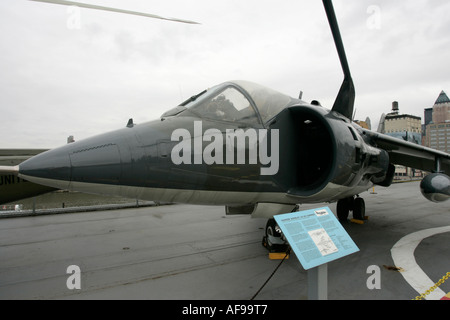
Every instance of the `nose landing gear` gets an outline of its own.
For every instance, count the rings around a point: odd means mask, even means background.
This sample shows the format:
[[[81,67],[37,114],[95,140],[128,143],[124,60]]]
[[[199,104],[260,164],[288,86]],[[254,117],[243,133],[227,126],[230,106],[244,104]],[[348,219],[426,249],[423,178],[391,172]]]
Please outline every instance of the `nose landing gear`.
[[[289,247],[288,243],[284,238],[279,227],[278,227],[274,218],[270,218],[267,222],[265,230],[265,236],[263,237],[262,244],[267,250],[268,248],[269,253],[286,253]]]

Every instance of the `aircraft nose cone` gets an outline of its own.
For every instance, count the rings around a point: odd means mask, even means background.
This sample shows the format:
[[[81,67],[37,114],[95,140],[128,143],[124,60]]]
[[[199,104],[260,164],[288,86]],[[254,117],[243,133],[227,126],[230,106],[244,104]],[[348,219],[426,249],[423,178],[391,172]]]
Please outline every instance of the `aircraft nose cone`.
[[[71,176],[71,165],[68,150],[64,147],[63,147],[45,152],[29,159],[19,165],[19,176],[29,181],[40,184],[61,189],[67,189],[69,185]]]

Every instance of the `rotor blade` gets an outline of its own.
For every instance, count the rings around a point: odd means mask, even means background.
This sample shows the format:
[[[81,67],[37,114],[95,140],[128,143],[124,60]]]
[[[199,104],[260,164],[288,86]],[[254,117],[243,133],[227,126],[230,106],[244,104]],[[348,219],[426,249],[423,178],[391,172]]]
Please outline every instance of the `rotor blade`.
[[[132,11],[120,9],[101,6],[82,3],[78,2],[61,0],[30,0],[33,1],[70,6],[75,6],[92,9],[121,13],[142,16],[152,18],[165,20],[184,23],[191,24],[200,24],[200,23],[193,21],[175,18],[165,17],[160,16],[151,14]]]
[[[348,63],[342,39],[340,33],[338,24],[333,6],[331,0],[323,0],[323,2],[329,23],[332,33],[339,57],[344,74],[344,80],[334,103],[332,110],[340,113],[346,117],[352,120],[354,106],[355,94],[355,90]]]

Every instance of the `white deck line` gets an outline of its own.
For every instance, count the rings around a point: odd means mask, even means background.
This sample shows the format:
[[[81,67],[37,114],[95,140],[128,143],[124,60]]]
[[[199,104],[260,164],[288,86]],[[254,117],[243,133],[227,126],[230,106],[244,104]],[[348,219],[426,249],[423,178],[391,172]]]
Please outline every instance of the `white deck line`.
[[[430,279],[417,263],[414,256],[414,251],[423,239],[441,233],[450,232],[450,226],[444,226],[446,227],[441,227],[423,230],[407,235],[401,239],[392,247],[391,252],[395,266],[404,268],[404,272],[400,272],[405,279],[419,294],[423,294],[433,286],[435,285],[435,282]],[[438,287],[424,298],[428,300],[439,300],[446,294]]]

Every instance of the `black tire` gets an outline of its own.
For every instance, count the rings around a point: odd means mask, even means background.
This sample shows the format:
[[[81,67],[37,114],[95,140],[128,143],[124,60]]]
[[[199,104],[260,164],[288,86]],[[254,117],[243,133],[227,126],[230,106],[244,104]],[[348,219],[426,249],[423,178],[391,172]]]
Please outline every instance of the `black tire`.
[[[276,223],[275,219],[272,218],[267,221],[265,232],[265,236],[263,240],[263,246],[271,252],[286,252],[288,248],[288,244],[282,239],[282,235],[281,232],[278,232],[276,227]]]
[[[337,209],[337,214],[339,221],[344,222],[342,221],[347,221],[349,215],[350,207],[351,203],[349,198],[344,198],[346,199],[340,199],[339,201],[338,199],[336,211]]]
[[[266,236],[270,235],[276,237],[281,237],[281,233],[277,232],[276,229],[276,222],[274,218],[272,218],[267,221],[265,232],[266,230]]]
[[[357,197],[354,201],[353,216],[354,219],[360,220],[364,220],[365,218],[365,202],[363,198],[361,198]]]

